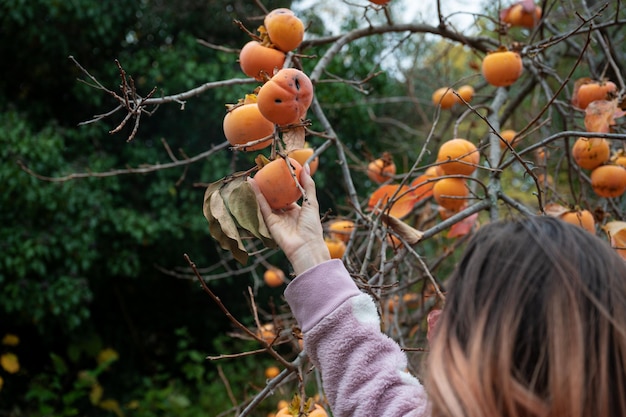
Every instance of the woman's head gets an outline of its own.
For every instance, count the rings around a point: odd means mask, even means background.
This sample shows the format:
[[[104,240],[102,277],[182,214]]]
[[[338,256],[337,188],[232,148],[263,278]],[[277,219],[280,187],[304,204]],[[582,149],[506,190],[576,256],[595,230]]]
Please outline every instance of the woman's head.
[[[445,306],[431,350],[428,383],[435,415],[461,417],[571,416],[626,416],[626,265],[605,242],[582,229],[550,217],[533,217],[512,221],[492,223],[481,228],[470,241],[463,257],[449,280]]]

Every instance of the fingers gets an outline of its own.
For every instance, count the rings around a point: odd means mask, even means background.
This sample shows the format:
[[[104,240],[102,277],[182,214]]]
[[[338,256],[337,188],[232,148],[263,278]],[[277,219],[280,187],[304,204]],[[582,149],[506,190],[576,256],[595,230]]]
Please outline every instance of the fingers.
[[[317,212],[318,208],[318,203],[316,195],[316,190],[315,183],[310,174],[310,169],[308,164],[306,164],[300,174],[300,183],[304,189],[305,193],[306,200],[304,200],[302,206],[303,208],[307,207],[307,209],[314,208]]]
[[[252,177],[248,177],[247,180],[255,194],[259,207],[264,218],[267,219],[268,216],[272,214],[272,210],[267,201],[265,197],[260,190],[257,183]]]

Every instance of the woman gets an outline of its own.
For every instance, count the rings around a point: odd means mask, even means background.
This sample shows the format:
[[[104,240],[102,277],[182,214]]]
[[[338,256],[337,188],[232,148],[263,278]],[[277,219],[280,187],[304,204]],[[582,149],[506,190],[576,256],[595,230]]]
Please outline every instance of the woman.
[[[273,237],[289,259],[297,276],[287,287],[285,296],[304,334],[306,350],[314,364],[320,369],[326,394],[334,416],[388,416],[517,417],[540,416],[551,417],[626,416],[626,267],[620,257],[602,240],[581,229],[553,218],[540,216],[486,225],[476,233],[448,283],[446,303],[431,345],[425,387],[406,372],[406,357],[395,342],[380,332],[379,321],[373,299],[358,290],[341,261],[330,259],[324,240],[314,183],[305,166],[300,179],[307,196],[301,207],[294,203],[287,211],[273,212],[251,179],[265,221]]]

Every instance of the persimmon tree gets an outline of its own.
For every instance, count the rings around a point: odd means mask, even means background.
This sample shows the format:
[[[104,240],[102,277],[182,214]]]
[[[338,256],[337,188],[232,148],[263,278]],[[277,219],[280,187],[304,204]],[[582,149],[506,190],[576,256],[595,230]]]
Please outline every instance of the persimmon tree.
[[[233,23],[249,34],[250,42],[235,48],[203,42],[207,47],[222,50],[243,68],[241,78],[214,80],[177,94],[159,96],[157,87],[141,91],[121,62],[116,65],[121,79],[118,87],[103,85],[76,61],[86,83],[115,102],[89,122],[108,123],[116,117],[122,120],[109,129],[115,139],[141,142],[141,125],[162,106],[194,106],[194,98],[216,88],[233,97],[230,103],[215,103],[215,109],[224,109],[224,142],[194,156],[176,157],[165,147],[171,162],[105,172],[72,173],[58,181],[123,173],[142,173],[202,163],[207,158],[237,158],[236,167],[224,178],[200,178],[204,191],[203,210],[210,234],[222,249],[222,261],[235,271],[275,271],[281,256],[266,228],[246,179],[276,162],[282,170],[274,193],[280,198],[287,187],[295,189],[291,202],[303,192],[294,179],[304,163],[315,164],[318,187],[332,189],[334,204],[321,207],[330,250],[342,259],[358,286],[377,300],[383,330],[409,352],[411,371],[419,376],[422,352],[427,351],[427,315],[445,305],[446,277],[466,239],[482,224],[518,214],[558,216],[606,239],[623,255],[625,227],[623,194],[626,190],[624,155],[625,65],[626,12],[620,3],[527,1],[497,4],[471,16],[472,28],[460,31],[437,3],[437,22],[396,23],[401,12],[393,2],[360,1],[346,2],[354,19],[337,34],[314,35],[305,12],[267,10],[259,0],[259,27],[245,27],[238,19]],[[247,325],[233,316],[209,286],[215,277],[187,256],[189,279],[198,279],[204,290],[232,321],[235,336],[258,341],[259,349],[247,352],[221,352],[209,359],[219,361],[250,355],[270,355],[281,370],[248,398],[233,398],[233,407],[221,415],[251,415],[252,410],[276,408],[265,405],[276,391],[293,400],[292,411],[306,412],[326,405],[316,371],[310,372],[300,333],[285,304],[257,305],[252,287],[248,295],[255,325]],[[387,136],[360,141],[341,122],[341,111],[351,106],[365,108],[371,124],[384,126]],[[371,60],[359,64],[370,69],[363,75],[350,71],[350,62],[361,58],[350,54],[364,41],[381,45]],[[358,93],[356,102],[329,101],[338,88],[349,88]],[[383,77],[393,78],[394,92],[371,89]],[[289,25],[297,34],[275,34]]]

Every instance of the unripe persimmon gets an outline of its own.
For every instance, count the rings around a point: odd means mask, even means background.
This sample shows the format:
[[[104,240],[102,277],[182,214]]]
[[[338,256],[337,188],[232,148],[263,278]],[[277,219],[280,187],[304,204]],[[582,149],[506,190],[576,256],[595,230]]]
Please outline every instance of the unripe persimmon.
[[[296,160],[303,166],[309,158],[313,155],[315,151],[313,148],[305,147],[306,148],[294,149],[288,152],[288,156]],[[312,161],[309,162],[310,171],[310,175],[312,175],[317,171],[319,164],[319,157],[315,157]]]
[[[245,74],[259,81],[262,81],[273,76],[275,72],[279,70],[283,67],[285,59],[285,53],[281,51],[263,45],[259,42],[255,41],[248,41],[241,50],[239,56],[240,67]]]
[[[471,142],[462,138],[454,138],[441,144],[436,160],[440,165],[441,170],[447,175],[469,175],[473,173],[480,159],[480,155],[475,145]]]
[[[521,75],[523,71],[523,64],[520,55],[516,52],[504,50],[499,50],[486,55],[482,62],[482,73],[486,81],[490,84],[497,87],[504,87],[512,85]]]
[[[276,268],[270,268],[265,271],[263,277],[265,284],[271,287],[278,287],[285,283],[285,276],[284,272],[280,269]]]
[[[592,214],[589,210],[576,210],[574,211],[566,212],[560,216],[560,219],[564,221],[575,225],[583,228],[591,233],[595,233],[595,222],[594,218]]]
[[[454,212],[459,210],[464,206],[469,195],[469,191],[465,179],[461,178],[442,178],[436,182],[433,188],[433,196],[435,200],[441,207]]]
[[[618,165],[601,165],[593,170],[590,175],[591,179],[591,185],[594,192],[600,197],[613,198],[621,196],[626,190],[626,168]]]
[[[265,165],[258,171],[254,177],[256,183],[272,209],[276,210],[285,209],[298,200],[302,195],[301,189],[299,185],[299,180],[302,167],[295,159],[291,158],[284,159],[279,157]]]
[[[572,149],[572,156],[577,165],[584,169],[592,170],[597,167],[609,161],[610,157],[610,143],[606,139],[600,138],[590,138],[580,137],[575,142]]]
[[[301,118],[305,116],[313,98],[313,86],[308,76],[303,72],[294,68],[284,68],[279,71],[269,80],[262,86],[257,95],[258,108],[265,118],[278,125],[286,125],[300,122]]]
[[[388,181],[396,172],[396,166],[392,159],[391,153],[385,152],[381,157],[369,163],[367,169],[367,175],[369,179],[379,184]]]
[[[295,15],[293,11],[287,8],[278,8],[267,14],[264,19],[264,27],[272,43],[280,50],[284,52],[288,52],[298,47],[302,42],[304,35],[304,23]]]
[[[432,101],[433,105],[437,106],[441,106],[442,109],[449,109],[453,107],[457,103],[458,99],[451,88],[446,87],[442,87],[434,91],[432,95]]]
[[[223,129],[225,137],[231,145],[243,145],[247,143],[256,141],[265,138],[269,139],[259,143],[245,148],[239,148],[245,151],[253,151],[265,148],[271,145],[275,127],[273,123],[266,119],[260,112],[254,96],[249,94],[242,104],[233,106],[226,114],[223,120]]]

